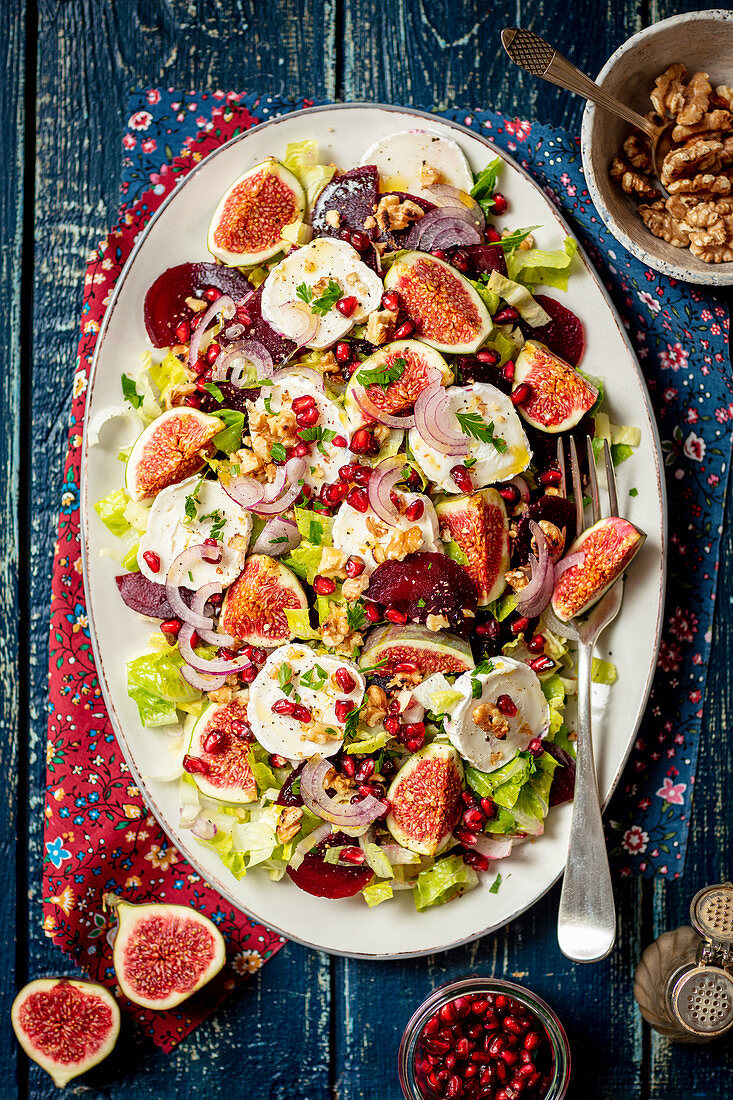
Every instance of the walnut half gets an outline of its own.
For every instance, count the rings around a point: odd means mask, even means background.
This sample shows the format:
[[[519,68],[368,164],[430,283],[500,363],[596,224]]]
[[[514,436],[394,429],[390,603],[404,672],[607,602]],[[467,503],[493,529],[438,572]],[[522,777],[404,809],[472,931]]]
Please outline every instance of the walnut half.
[[[639,199],[653,200],[658,197],[658,192],[648,178],[642,173],[634,168],[620,157],[615,157],[612,163],[610,172],[611,176],[625,193]]]
[[[683,248],[689,244],[689,235],[682,229],[680,224],[666,208],[663,199],[647,206],[641,205],[637,211],[647,227],[653,235],[666,241],[674,247]]]

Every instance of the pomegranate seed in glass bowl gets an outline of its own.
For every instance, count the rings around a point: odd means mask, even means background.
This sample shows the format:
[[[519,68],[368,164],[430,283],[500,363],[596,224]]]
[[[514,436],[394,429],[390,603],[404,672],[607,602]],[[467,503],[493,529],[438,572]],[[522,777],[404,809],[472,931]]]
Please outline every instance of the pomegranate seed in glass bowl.
[[[406,1026],[399,1050],[399,1078],[405,1100],[435,1100],[439,1097],[490,1097],[501,1100],[516,1096],[526,1100],[564,1100],[569,1085],[571,1065],[569,1044],[561,1023],[551,1008],[531,990],[508,981],[491,977],[472,976],[440,986],[418,1007]]]

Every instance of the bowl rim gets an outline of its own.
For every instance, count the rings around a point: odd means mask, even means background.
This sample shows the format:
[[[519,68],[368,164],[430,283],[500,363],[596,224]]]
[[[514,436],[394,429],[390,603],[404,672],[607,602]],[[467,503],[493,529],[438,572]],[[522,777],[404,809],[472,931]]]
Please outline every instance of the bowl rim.
[[[590,152],[595,121],[596,105],[588,101],[584,110],[581,127],[581,154],[585,179],[592,202],[608,230],[621,245],[643,263],[662,274],[682,282],[714,287],[733,286],[733,262],[722,265],[711,265],[710,273],[698,272],[680,264],[671,263],[639,245],[632,239],[611,215],[601,194],[595,178]],[[595,79],[597,83],[601,84],[623,56],[636,48],[643,40],[653,37],[661,30],[687,22],[708,21],[733,22],[733,9],[707,9],[699,11],[677,14],[651,24],[631,36],[618,47],[605,63]]]

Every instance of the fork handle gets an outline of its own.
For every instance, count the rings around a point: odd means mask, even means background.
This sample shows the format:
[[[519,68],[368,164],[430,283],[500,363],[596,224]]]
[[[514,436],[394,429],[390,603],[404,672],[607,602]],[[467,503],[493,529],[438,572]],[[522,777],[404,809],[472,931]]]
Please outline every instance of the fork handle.
[[[564,955],[577,962],[594,962],[609,954],[615,939],[616,927],[614,898],[602,821],[592,743],[590,695],[593,646],[581,640],[578,647],[578,727],[575,789],[568,854],[558,917],[558,943]]]

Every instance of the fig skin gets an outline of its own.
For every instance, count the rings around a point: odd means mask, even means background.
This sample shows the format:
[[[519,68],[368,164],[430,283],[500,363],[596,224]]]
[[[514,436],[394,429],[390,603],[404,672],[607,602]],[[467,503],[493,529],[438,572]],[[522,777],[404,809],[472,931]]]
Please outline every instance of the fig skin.
[[[223,422],[192,408],[177,406],[163,413],[145,429],[134,443],[127,462],[125,474],[127,492],[133,500],[149,499],[165,488],[197,473],[205,464],[205,455],[213,453],[215,448],[212,439],[222,430]]]
[[[619,517],[607,517],[586,530],[575,541],[566,552],[565,557],[582,551],[585,555],[584,561],[567,569],[556,581],[552,597],[552,609],[560,620],[566,621],[589,610],[608,590],[629,565],[640,549],[646,538],[646,534],[626,520]]]
[[[412,662],[424,676],[437,672],[457,676],[475,666],[470,647],[465,640],[444,631],[434,632],[423,626],[390,624],[376,628],[369,633],[360,656],[360,666],[367,668],[383,661],[388,662],[379,668],[378,672],[387,682],[394,674],[394,665],[404,661]]]
[[[264,262],[282,251],[282,229],[302,219],[306,204],[303,188],[294,174],[273,158],[269,158],[241,175],[222,196],[210,224],[207,243],[209,252],[228,266],[254,266]]]
[[[462,809],[461,794],[463,787],[463,768],[459,755],[452,746],[432,743],[411,756],[398,772],[389,789],[387,797],[392,808],[386,820],[387,827],[397,842],[409,850],[422,855],[434,855],[452,832],[458,821]]]

